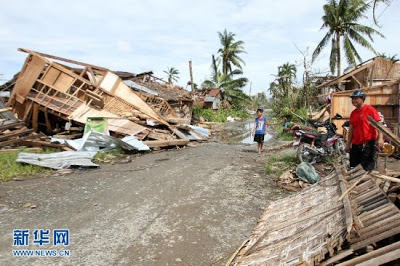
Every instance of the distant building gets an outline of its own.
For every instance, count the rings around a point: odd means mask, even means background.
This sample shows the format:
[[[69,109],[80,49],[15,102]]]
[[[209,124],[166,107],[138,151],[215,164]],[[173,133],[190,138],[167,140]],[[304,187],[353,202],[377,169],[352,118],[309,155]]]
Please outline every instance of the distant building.
[[[221,106],[222,97],[221,90],[217,88],[209,91],[204,100],[204,103],[203,108],[210,108],[214,110],[218,110]]]

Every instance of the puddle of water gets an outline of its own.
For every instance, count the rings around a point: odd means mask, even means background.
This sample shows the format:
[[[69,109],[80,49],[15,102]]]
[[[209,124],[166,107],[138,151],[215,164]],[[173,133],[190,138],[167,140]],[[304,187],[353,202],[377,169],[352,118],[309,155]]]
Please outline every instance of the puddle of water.
[[[251,135],[251,131],[254,127],[255,123],[253,122],[251,123],[247,123],[245,126],[245,127],[247,131],[248,132],[244,133],[243,138],[240,142],[240,143],[247,144],[255,144],[254,140],[254,136]],[[265,142],[272,138],[272,134],[271,136],[267,131],[267,133],[264,138],[264,142]]]

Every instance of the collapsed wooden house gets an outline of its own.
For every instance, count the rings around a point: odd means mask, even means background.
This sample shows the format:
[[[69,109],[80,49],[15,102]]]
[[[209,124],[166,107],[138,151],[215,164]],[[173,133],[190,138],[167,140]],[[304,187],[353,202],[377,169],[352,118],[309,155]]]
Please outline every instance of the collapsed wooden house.
[[[388,60],[381,57],[375,57],[358,65],[353,69],[346,73],[340,76],[325,82],[317,86],[321,93],[328,92],[329,88],[333,88],[339,91],[351,90],[359,88],[369,88],[377,86],[386,84],[394,81],[400,79],[400,63],[396,60]]]
[[[393,182],[400,183],[400,179],[381,175],[366,173],[360,166],[348,172],[336,168],[333,172],[318,183],[297,194],[269,204],[266,208],[252,234],[232,256],[226,265],[330,265],[340,263],[344,265],[354,265],[360,263],[370,263],[367,265],[376,265],[389,262],[400,258],[400,240],[398,236],[400,232],[400,210],[384,192],[389,190],[386,182]],[[366,248],[374,244],[375,250],[366,253]]]
[[[392,128],[400,125],[399,106],[400,96],[399,92],[400,82],[400,63],[397,61],[388,60],[381,57],[375,57],[360,64],[350,71],[341,76],[323,83],[317,87],[322,95],[326,95],[330,94],[331,99],[330,112],[330,116],[332,117],[339,113],[343,118],[335,122],[338,128],[338,133],[343,133],[342,125],[349,119],[351,111],[354,109],[349,98],[353,90],[361,88],[367,93],[366,103],[375,107],[383,116],[387,124]]]
[[[400,79],[399,79],[383,85],[379,85],[369,88],[363,88],[366,94],[366,99],[365,103],[372,106],[383,115],[385,121],[389,128],[393,129],[400,125],[400,96],[399,92],[400,84]],[[350,98],[349,98],[353,90],[347,90],[333,93],[330,108],[330,116],[332,117],[338,112],[343,118],[339,120],[335,120],[335,123],[338,128],[338,133],[343,133],[342,125],[348,120],[350,119],[350,114],[355,108],[352,104]]]
[[[183,145],[190,141],[185,135],[191,135],[186,130],[171,124],[181,122],[180,118],[167,101],[162,98],[143,97],[134,92],[118,75],[105,68],[55,56],[41,53],[26,49],[19,49],[19,51],[26,52],[28,56],[12,88],[8,104],[12,109],[18,119],[22,120],[36,132],[41,128],[46,128],[47,133],[53,133],[68,122],[84,125],[89,117],[102,117],[108,119],[108,129],[116,136],[132,135],[140,140],[157,141],[149,146],[155,147],[160,146]]]
[[[170,84],[159,78],[154,76],[153,72],[146,72],[138,74],[135,74],[127,72],[115,71],[114,73],[118,75],[124,82],[128,86],[132,88],[144,101],[155,109],[161,109],[161,114],[165,114],[165,118],[168,122],[176,124],[183,124],[181,123],[190,124],[192,116],[192,111],[193,101],[189,91],[176,85]],[[165,106],[160,105],[161,101],[166,101],[170,107],[170,109],[165,109]]]

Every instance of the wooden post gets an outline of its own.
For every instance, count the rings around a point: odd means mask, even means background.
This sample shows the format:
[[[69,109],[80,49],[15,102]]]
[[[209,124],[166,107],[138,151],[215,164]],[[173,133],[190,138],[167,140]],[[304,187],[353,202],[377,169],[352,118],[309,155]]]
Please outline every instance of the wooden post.
[[[194,92],[194,88],[193,77],[192,66],[192,62],[190,59],[189,64],[190,79],[191,85],[191,92]]]
[[[37,104],[33,104],[33,108],[32,121],[32,127],[34,131],[34,132],[38,132],[38,121],[39,105]]]

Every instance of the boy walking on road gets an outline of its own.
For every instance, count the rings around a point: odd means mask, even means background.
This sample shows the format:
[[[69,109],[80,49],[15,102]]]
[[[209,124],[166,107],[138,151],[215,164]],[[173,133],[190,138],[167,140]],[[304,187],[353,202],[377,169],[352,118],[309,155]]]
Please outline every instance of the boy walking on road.
[[[258,108],[256,113],[257,117],[255,119],[255,125],[252,134],[254,134],[254,141],[257,142],[258,148],[258,153],[261,154],[263,147],[264,137],[267,131],[267,120],[265,116],[263,116],[263,110],[262,108]]]

